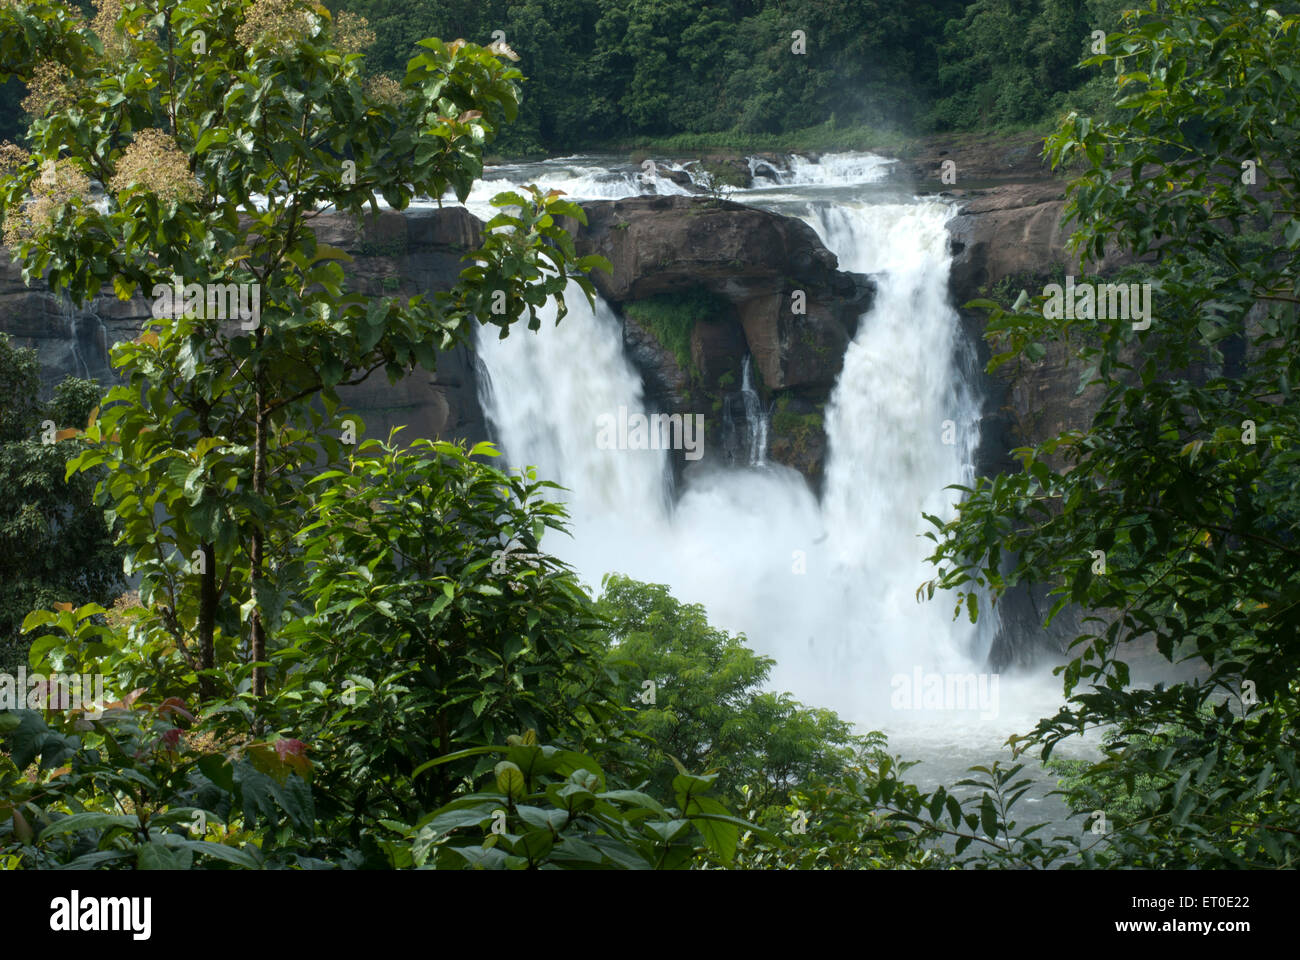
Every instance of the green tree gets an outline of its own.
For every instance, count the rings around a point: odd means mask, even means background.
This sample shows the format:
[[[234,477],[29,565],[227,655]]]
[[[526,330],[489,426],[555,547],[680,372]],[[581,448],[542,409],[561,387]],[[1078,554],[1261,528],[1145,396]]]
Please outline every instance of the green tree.
[[[514,112],[514,73],[481,48],[429,40],[409,65],[401,98],[363,87],[355,56],[332,47],[325,15],[291,3],[231,10],[193,3],[156,10],[129,5],[103,30],[125,62],[103,63],[104,40],[49,7],[5,8],[0,44],[18,72],[47,56],[63,57],[75,81],[33,126],[34,150],[3,183],[6,229],[16,233],[26,272],[87,298],[107,279],[124,295],[159,276],[206,277],[213,263],[260,292],[261,312],[242,327],[199,303],[159,313],[142,336],[112,352],[129,385],[113,391],[72,471],[112,468],[100,487],[143,582],[133,622],[101,624],[102,606],[32,612],[24,626],[50,631],[32,657],[38,666],[109,674],[126,693],[99,718],[11,711],[0,724],[8,752],[0,761],[7,819],[0,840],[22,863],[150,866],[316,864],[320,859],[373,864],[389,811],[412,817],[459,791],[478,771],[439,754],[496,739],[527,721],[571,744],[616,717],[588,660],[590,602],[565,570],[545,557],[503,576],[494,566],[515,541],[532,551],[561,514],[529,484],[504,477],[449,446],[345,454],[335,386],[382,367],[396,376],[463,338],[475,319],[507,326],[553,297],[561,301],[571,268],[597,267],[599,259],[578,261],[556,218],[583,214],[554,195],[505,195],[458,287],[434,300],[368,300],[346,291],[337,251],[317,243],[310,223],[324,203],[355,213],[378,192],[399,208],[416,192],[467,194],[496,124]],[[708,778],[686,785],[677,808],[723,857],[740,830],[704,791]],[[219,824],[217,846],[189,838],[182,820],[194,811]],[[686,852],[675,813],[663,822],[673,864]],[[87,168],[110,188],[107,205],[89,203]],[[210,58],[181,68],[174,58],[180,39]],[[414,783],[431,755],[442,773]],[[130,824],[111,810],[130,801],[137,813]],[[33,782],[21,774],[30,762],[42,772]]]
[[[648,749],[665,789],[669,757],[692,769],[718,772],[718,788],[726,795],[745,785],[749,786],[751,803],[759,809],[786,803],[792,791],[805,784],[838,775],[861,743],[848,724],[830,710],[804,707],[788,694],[762,690],[775,662],[746,648],[742,638],[710,626],[702,606],[679,603],[663,585],[643,584],[617,575],[606,578],[596,609],[609,624],[607,663],[618,669],[628,704],[636,710],[633,732],[645,739],[645,746],[631,749],[632,754]]]
[[[1058,597],[1050,615],[1073,602],[1092,614],[1092,630],[1074,640],[1074,658],[1062,669],[1069,705],[1041,723],[1018,747],[1040,746],[1045,759],[1059,740],[1100,724],[1118,731],[1102,762],[1075,780],[1104,799],[1109,778],[1122,774],[1127,802],[1141,781],[1145,817],[1119,822],[1085,861],[1137,866],[1295,866],[1300,849],[1294,827],[1300,808],[1297,737],[1300,612],[1300,488],[1296,486],[1300,409],[1291,393],[1300,367],[1300,219],[1296,132],[1300,127],[1300,16],[1231,2],[1172,0],[1158,13],[1133,13],[1091,64],[1113,67],[1121,124],[1071,114],[1048,143],[1055,165],[1083,164],[1066,203],[1076,250],[1094,260],[1110,245],[1153,260],[1143,277],[1156,294],[1149,326],[1130,318],[1045,319],[1042,309],[1004,309],[990,302],[989,335],[1003,347],[991,364],[1043,355],[1043,339],[1067,341],[1104,396],[1088,428],[1018,451],[1024,472],[981,480],[950,524],[939,524],[935,586],[987,586],[996,596],[1017,582],[1048,583]],[[1198,662],[1203,679],[1149,689],[1132,686],[1126,660],[1138,644],[1152,644],[1166,659]]]
[[[496,148],[507,153],[568,152],[633,136],[740,130],[749,134],[798,131],[836,115],[840,121],[901,124],[919,116],[930,98],[955,91],[937,89],[938,52],[944,22],[962,14],[963,0],[817,0],[686,3],[675,0],[542,0],[400,4],[387,0],[358,0],[343,5],[366,16],[376,27],[375,69],[394,74],[402,68],[414,38],[431,34],[486,43],[498,29],[520,56],[519,67],[528,77],[519,122],[506,131]],[[793,30],[803,30],[809,47],[803,56],[791,50]],[[1067,49],[1071,62],[1078,52],[1077,44]]]
[[[1050,107],[1055,93],[1077,87],[1088,78],[1075,67],[1093,30],[1111,26],[1090,21],[1085,0],[977,0],[967,5],[962,16],[944,24],[938,76],[939,95],[932,112],[937,123],[946,127],[990,126],[1029,123],[1041,119]]]
[[[563,529],[563,509],[541,495],[554,484],[496,470],[469,457],[498,455],[487,443],[467,452],[454,444],[417,441],[407,450],[369,440],[339,469],[322,473],[310,483],[312,504],[300,537],[307,571],[302,589],[311,611],[285,628],[285,685],[278,694],[279,722],[286,732],[314,729],[323,810],[337,809],[358,821],[385,815],[408,821],[450,800],[463,779],[479,772],[471,761],[441,765],[430,775],[413,780],[416,767],[457,750],[500,743],[517,730],[532,729],[548,743],[584,744],[584,739],[618,726],[618,709],[611,702],[611,681],[599,667],[599,646],[587,634],[596,614],[572,572],[539,550],[546,529]]]
[[[507,210],[494,219],[457,288],[434,297],[368,299],[347,289],[338,249],[318,243],[312,222],[325,206],[356,217],[379,196],[400,210],[416,195],[465,197],[482,168],[482,150],[518,108],[517,72],[480,46],[424,40],[397,89],[366,82],[350,38],[338,38],[327,10],[293,0],[231,4],[194,1],[178,4],[141,3],[106,9],[88,29],[57,4],[6,5],[0,12],[0,48],[6,73],[30,78],[45,64],[59,64],[71,79],[51,92],[29,132],[33,152],[0,182],[5,224],[31,281],[39,277],[83,302],[108,282],[124,298],[139,287],[162,299],[170,283],[185,284],[185,302],[164,303],[139,340],[116,345],[112,357],[126,384],[113,390],[77,468],[109,468],[101,492],[113,511],[146,612],[135,635],[180,652],[206,695],[241,682],[226,670],[243,663],[256,695],[265,694],[274,631],[294,613],[292,540],[302,512],[301,485],[310,470],[341,456],[337,389],[383,370],[394,380],[417,365],[433,369],[437,353],[468,337],[476,321],[507,326],[526,312],[536,329],[538,307],[553,296],[562,305],[574,249],[555,218],[583,212],[554,195],[498,198]],[[256,307],[232,319],[232,300],[221,310],[221,290],[238,290]],[[91,202],[91,177],[107,187],[107,206]]]

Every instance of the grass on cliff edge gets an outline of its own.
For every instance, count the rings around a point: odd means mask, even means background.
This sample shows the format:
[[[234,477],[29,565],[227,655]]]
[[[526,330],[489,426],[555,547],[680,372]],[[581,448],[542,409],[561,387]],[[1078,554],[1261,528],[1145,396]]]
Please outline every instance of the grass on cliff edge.
[[[705,289],[696,289],[682,293],[668,293],[625,304],[624,314],[649,330],[660,344],[674,355],[681,370],[689,375],[695,374],[691,353],[691,333],[697,320],[717,318],[724,315],[725,305]]]
[[[936,144],[945,145],[1002,136],[1045,135],[1055,128],[1057,117],[1051,119],[1038,123],[962,130],[910,132],[861,124],[835,125],[824,123],[781,133],[747,133],[736,130],[665,135],[636,135],[584,144],[570,144],[558,151],[534,151],[524,155],[511,155],[509,151],[487,158],[488,163],[539,159],[576,153],[701,156],[712,154],[743,156],[758,153],[823,152],[877,152],[908,160]]]
[[[642,136],[621,139],[604,145],[610,149],[625,151],[648,151],[678,155],[701,154],[712,152],[737,153],[817,151],[827,152],[880,150],[903,153],[916,149],[916,138],[898,131],[886,130],[865,125],[835,126],[824,123],[798,130],[781,133],[747,133],[736,130],[701,133],[681,133],[664,136]]]

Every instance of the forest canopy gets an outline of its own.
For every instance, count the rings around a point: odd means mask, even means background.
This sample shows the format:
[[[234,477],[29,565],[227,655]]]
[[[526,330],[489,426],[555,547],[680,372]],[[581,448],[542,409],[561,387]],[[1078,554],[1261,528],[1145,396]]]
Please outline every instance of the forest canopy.
[[[493,148],[503,154],[560,153],[678,135],[727,134],[740,138],[777,134],[792,136],[811,127],[888,129],[917,132],[1034,125],[1049,121],[1067,105],[1103,106],[1106,80],[1096,69],[1077,69],[1095,30],[1117,30],[1120,10],[1141,5],[1129,0],[729,0],[354,0],[327,6],[365,17],[375,40],[367,49],[366,71],[400,79],[420,37],[463,38],[486,46],[501,37],[519,57],[517,65],[525,77],[519,119],[503,132]],[[14,139],[23,127],[23,86],[13,79],[0,88],[0,138]],[[75,4],[93,18],[90,2]]]

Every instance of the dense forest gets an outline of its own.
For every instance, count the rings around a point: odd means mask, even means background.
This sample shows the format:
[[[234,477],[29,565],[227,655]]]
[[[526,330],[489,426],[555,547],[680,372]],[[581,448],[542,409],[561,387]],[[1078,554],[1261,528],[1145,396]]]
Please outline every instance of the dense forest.
[[[296,0],[103,2],[85,15],[56,2],[0,4],[0,77],[21,85],[25,112],[0,148],[0,212],[15,270],[76,302],[146,295],[178,278],[256,288],[259,311],[233,318],[188,302],[154,312],[136,337],[112,345],[115,386],[70,380],[41,402],[33,352],[0,336],[0,564],[0,696],[0,866],[10,869],[1294,868],[1299,857],[1300,493],[1297,466],[1300,294],[1300,18],[1232,0],[1171,0],[1120,20],[1121,0],[690,2],[675,0],[549,0],[350,4],[335,12]],[[497,465],[493,445],[367,434],[340,397],[344,386],[432,370],[482,327],[507,339],[552,333],[542,314],[582,309],[608,259],[579,253],[565,224],[586,224],[585,209],[561,192],[529,187],[502,196],[455,285],[432,296],[374,295],[352,282],[349,253],[316,235],[322,208],[363,222],[378,198],[400,212],[421,196],[466,199],[491,153],[550,152],[691,135],[787,135],[796,147],[814,125],[940,131],[1048,122],[1045,155],[1070,178],[1067,206],[1077,251],[1096,259],[1117,245],[1140,259],[1134,277],[1153,286],[1160,324],[1049,312],[1045,295],[977,301],[995,367],[1041,359],[1049,346],[1078,355],[1099,398],[1088,426],[1015,451],[1016,470],[973,480],[955,518],[930,517],[934,575],[917,593],[960,597],[972,623],[1017,583],[1051,588],[1049,620],[1068,605],[1101,625],[1074,638],[1057,673],[1069,701],[960,783],[920,789],[882,736],[768,687],[773,663],[662,586],[612,574],[593,590],[548,550],[570,527],[550,477]],[[1074,821],[1056,836],[1019,822],[1016,806],[1062,741],[1105,726],[1097,757],[1054,767]],[[11,671],[107,680],[102,709],[55,709],[53,679],[18,706]],[[1144,637],[1167,662],[1196,661],[1196,680],[1151,686],[1130,684],[1128,653]]]
[[[816,126],[926,131],[1039,124],[1066,103],[1104,103],[1095,70],[1077,68],[1093,30],[1114,30],[1124,0],[736,0],[724,3],[683,0],[537,0],[412,4],[378,0],[342,5],[367,17],[377,38],[368,60],[371,69],[398,75],[404,68],[412,37],[443,36],[488,43],[501,30],[526,77],[519,121],[503,136],[502,149],[520,152],[559,152],[687,134],[733,134],[740,139],[765,134],[790,134]]]
[[[609,145],[657,141],[677,135],[728,134],[702,142],[743,145],[759,135],[786,134],[790,146],[862,144],[869,130],[930,132],[1038,125],[1069,105],[1099,110],[1107,103],[1106,82],[1095,69],[1076,66],[1093,43],[1092,32],[1115,30],[1127,0],[737,0],[722,3],[679,0],[456,0],[441,2],[369,1],[330,5],[365,17],[375,38],[366,55],[366,73],[401,78],[416,40],[431,36],[489,44],[501,31],[525,77],[518,119],[501,132],[494,149],[508,155],[562,153]],[[13,138],[21,123],[23,86],[11,78],[0,92],[0,137]],[[802,31],[804,53],[792,53]]]

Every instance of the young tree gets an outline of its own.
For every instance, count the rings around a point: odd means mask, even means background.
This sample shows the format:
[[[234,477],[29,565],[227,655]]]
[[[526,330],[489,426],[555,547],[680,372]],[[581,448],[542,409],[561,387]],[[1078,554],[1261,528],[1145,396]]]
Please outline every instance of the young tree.
[[[465,197],[482,168],[482,149],[518,110],[517,71],[473,43],[424,40],[400,84],[363,81],[356,26],[339,32],[326,8],[299,0],[103,2],[89,27],[59,3],[9,4],[0,9],[1,76],[17,75],[42,92],[41,113],[29,129],[30,151],[0,182],[6,233],[24,263],[24,274],[84,302],[108,283],[124,299],[138,289],[155,298],[155,315],[140,338],[112,351],[126,385],[112,391],[76,468],[110,467],[102,491],[116,518],[146,612],[137,635],[181,650],[208,695],[241,647],[255,696],[265,694],[271,639],[293,604],[291,541],[302,508],[300,490],[306,469],[341,456],[338,389],[382,370],[395,379],[417,365],[433,369],[437,353],[466,338],[476,321],[507,327],[525,313],[536,330],[537,307],[553,296],[561,305],[571,269],[596,266],[598,259],[575,260],[571,243],[555,218],[583,212],[554,194],[499,197],[498,206],[519,208],[494,218],[456,289],[433,297],[367,299],[346,287],[343,251],[318,242],[312,224],[327,209],[358,217],[380,197],[400,210],[416,195]],[[91,195],[92,180],[107,190],[102,203]]]
[[[652,767],[670,780],[669,756],[691,769],[718,771],[718,787],[725,792],[749,785],[751,803],[760,809],[785,803],[794,789],[839,775],[862,742],[832,710],[804,707],[787,694],[761,690],[775,662],[744,647],[743,639],[709,625],[703,607],[679,603],[663,585],[643,584],[620,576],[608,576],[596,608],[608,624],[606,662],[619,670],[628,693],[625,702],[636,710],[633,729],[646,740],[653,758]]]

